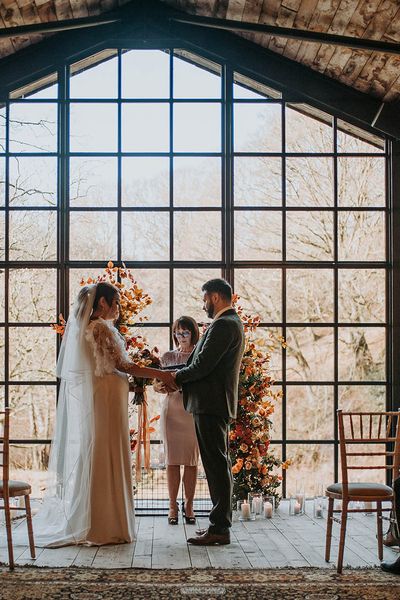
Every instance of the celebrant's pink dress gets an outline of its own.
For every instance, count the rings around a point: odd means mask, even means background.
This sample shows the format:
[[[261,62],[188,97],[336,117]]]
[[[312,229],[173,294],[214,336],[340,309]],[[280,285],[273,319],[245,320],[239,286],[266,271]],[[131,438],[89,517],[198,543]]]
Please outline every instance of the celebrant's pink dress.
[[[86,338],[93,353],[94,369],[94,433],[90,498],[91,512],[91,525],[86,542],[90,544],[99,545],[131,542],[134,538],[134,513],[130,441],[129,437],[128,400],[129,387],[127,375],[115,369],[117,363],[129,360],[123,339],[111,322],[99,318],[90,322],[86,332]]]
[[[199,458],[199,450],[197,441],[193,416],[184,409],[182,395],[178,390],[167,394],[163,403],[161,415],[161,428],[165,451],[165,461],[166,465],[176,465],[197,466]],[[172,366],[185,364],[190,354],[175,350],[166,353],[161,357],[161,366]]]

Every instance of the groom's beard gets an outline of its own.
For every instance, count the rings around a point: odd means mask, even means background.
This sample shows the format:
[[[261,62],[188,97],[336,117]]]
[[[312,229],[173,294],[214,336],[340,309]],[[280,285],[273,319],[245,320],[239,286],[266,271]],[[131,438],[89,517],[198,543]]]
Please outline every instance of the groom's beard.
[[[215,313],[214,305],[211,301],[207,309],[207,315],[209,318],[213,318]]]

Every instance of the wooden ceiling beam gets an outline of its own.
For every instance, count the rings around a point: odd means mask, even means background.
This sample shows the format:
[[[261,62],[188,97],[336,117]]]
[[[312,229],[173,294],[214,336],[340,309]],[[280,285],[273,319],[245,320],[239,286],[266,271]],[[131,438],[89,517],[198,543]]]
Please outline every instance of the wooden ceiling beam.
[[[191,15],[185,16],[171,17],[171,21],[212,29],[217,29],[229,31],[265,34],[281,38],[294,39],[309,42],[332,45],[364,50],[394,54],[400,54],[400,44],[385,42],[379,40],[354,37],[293,28],[288,28],[271,25],[249,22]]]
[[[12,27],[0,28],[0,38],[15,38],[21,36],[50,33],[61,32],[70,30],[88,28],[120,22],[121,18],[117,16],[111,16],[109,12],[107,16],[103,16],[87,17],[74,19],[70,19],[59,21],[44,22]]]

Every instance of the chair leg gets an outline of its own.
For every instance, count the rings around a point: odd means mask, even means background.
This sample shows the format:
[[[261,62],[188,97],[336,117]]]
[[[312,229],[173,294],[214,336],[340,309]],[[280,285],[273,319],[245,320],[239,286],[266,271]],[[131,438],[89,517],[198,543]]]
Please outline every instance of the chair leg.
[[[382,518],[382,502],[378,500],[377,505],[377,528],[378,550],[378,556],[380,561],[384,560],[383,559],[383,541]]]
[[[325,562],[329,562],[330,558],[331,544],[332,535],[333,517],[334,499],[329,497],[328,502],[328,509],[327,524],[326,539],[325,558]]]
[[[32,517],[31,512],[30,499],[29,495],[25,495],[24,497],[25,501],[25,506],[27,518],[27,524],[29,541],[30,551],[31,556],[33,559],[36,557],[35,550],[33,530],[32,523]]]
[[[349,502],[343,499],[342,502],[341,526],[340,533],[339,548],[337,568],[337,573],[342,573],[343,567],[343,559],[345,543],[346,532],[347,522],[348,506]]]
[[[10,570],[14,570],[14,563],[13,546],[12,541],[11,518],[11,514],[9,502],[9,498],[4,498],[4,505],[5,515],[6,529],[8,549],[9,562],[9,566]]]

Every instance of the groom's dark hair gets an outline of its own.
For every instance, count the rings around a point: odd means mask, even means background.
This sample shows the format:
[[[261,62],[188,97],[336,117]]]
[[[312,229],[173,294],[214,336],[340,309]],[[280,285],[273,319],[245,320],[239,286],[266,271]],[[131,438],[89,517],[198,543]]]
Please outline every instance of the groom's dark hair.
[[[212,279],[203,284],[202,291],[209,294],[214,293],[218,293],[225,299],[231,301],[232,299],[232,288],[230,284],[225,280],[221,278],[215,278],[217,279]]]

